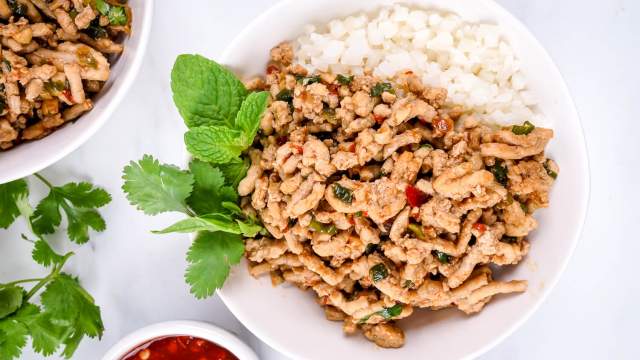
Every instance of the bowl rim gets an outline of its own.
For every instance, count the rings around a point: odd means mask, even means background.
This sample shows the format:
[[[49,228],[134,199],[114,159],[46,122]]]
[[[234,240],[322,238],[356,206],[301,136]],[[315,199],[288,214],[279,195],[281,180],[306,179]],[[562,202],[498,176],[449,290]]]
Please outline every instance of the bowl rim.
[[[146,53],[150,37],[154,11],[155,0],[142,0],[145,4],[145,8],[144,12],[140,18],[142,25],[140,31],[140,41],[129,67],[125,69],[115,82],[119,83],[113,90],[115,93],[110,102],[108,102],[102,111],[96,115],[96,118],[87,129],[71,139],[50,155],[39,157],[14,172],[10,172],[6,175],[0,171],[0,184],[5,183],[31,175],[56,163],[64,158],[76,150],[92,137],[110,118],[126,95],[137,77]]]
[[[559,270],[547,283],[541,295],[531,307],[517,320],[492,341],[487,343],[475,351],[467,355],[462,359],[474,359],[494,348],[521,327],[541,306],[547,299],[560,280],[573,256],[584,231],[584,227],[590,206],[591,190],[591,175],[589,155],[581,119],[565,79],[550,55],[544,47],[525,25],[523,22],[494,0],[480,0],[493,11],[513,19],[515,25],[536,49],[536,51],[553,65],[553,70],[560,80],[561,90],[568,100],[569,110],[576,118],[579,131],[576,135],[582,139],[581,151],[583,165],[587,176],[584,182],[583,196],[582,200],[584,204],[579,222],[579,226],[576,230],[572,239],[569,251],[561,265]],[[269,334],[260,331],[258,326],[254,326],[253,320],[243,314],[242,310],[234,305],[233,301],[226,297],[223,289],[218,289],[217,294],[233,315],[255,335],[275,350],[291,358],[299,358],[299,354],[294,354],[284,347]],[[297,0],[281,0],[256,17],[240,32],[233,39],[218,58],[220,62],[224,64],[245,36],[250,32],[255,31],[255,27],[277,11],[288,6]]]
[[[227,349],[237,357],[243,360],[258,360],[257,356],[253,350],[236,336],[228,331],[211,324],[204,322],[185,320],[177,320],[157,323],[141,328],[127,335],[116,343],[103,355],[102,360],[120,360],[137,346],[159,337],[181,335],[198,337],[215,343]]]

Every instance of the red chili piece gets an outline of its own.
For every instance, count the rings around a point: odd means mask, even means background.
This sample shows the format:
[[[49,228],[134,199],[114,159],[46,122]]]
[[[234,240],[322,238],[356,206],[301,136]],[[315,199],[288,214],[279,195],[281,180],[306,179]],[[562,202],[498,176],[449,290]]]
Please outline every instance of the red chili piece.
[[[352,143],[349,147],[349,151],[353,153],[355,153],[356,149],[356,147],[355,143]]]
[[[237,360],[239,359],[226,349],[206,340],[187,336],[170,336],[168,337],[154,339],[143,345],[138,347],[122,358],[122,360],[139,360],[143,359],[154,360],[199,360],[203,359],[210,360]]]
[[[405,195],[406,193],[407,200],[411,207],[419,207],[427,201],[427,194],[423,192],[417,188],[411,185],[408,185],[405,190]]]
[[[486,231],[486,225],[481,223],[475,223],[473,226],[474,229],[482,233]]]

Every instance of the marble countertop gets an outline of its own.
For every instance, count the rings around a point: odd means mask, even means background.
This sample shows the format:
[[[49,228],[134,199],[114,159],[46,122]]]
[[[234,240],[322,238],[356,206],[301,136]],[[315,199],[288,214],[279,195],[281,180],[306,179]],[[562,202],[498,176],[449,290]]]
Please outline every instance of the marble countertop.
[[[637,305],[640,300],[635,254],[640,253],[640,237],[632,228],[640,221],[637,156],[640,152],[640,123],[630,111],[640,102],[638,87],[640,76],[636,68],[640,61],[640,21],[640,2],[635,0],[498,0],[527,25],[549,51],[567,80],[582,118],[588,143],[592,176],[591,206],[583,236],[567,271],[548,300],[526,324],[500,345],[485,355],[482,359],[601,358],[630,359],[640,357],[635,335],[640,314]],[[129,206],[121,191],[121,169],[129,161],[150,152],[166,162],[182,163],[182,128],[170,96],[169,75],[176,54],[197,52],[212,57],[218,56],[238,31],[277,0],[245,0],[241,2],[192,0],[184,2],[157,1],[150,46],[140,74],[123,104],[99,133],[78,150],[43,173],[57,183],[86,179],[107,188],[115,198],[103,212],[108,224],[108,231],[94,236],[90,244],[79,249],[67,270],[79,276],[101,306],[106,329],[102,341],[84,340],[76,355],[76,359],[97,359],[123,335],[145,325],[165,320],[196,319],[208,321],[236,333],[253,347],[262,359],[285,359],[245,329],[216,297],[199,302],[191,296],[183,279],[188,238],[178,235],[156,236],[148,231],[169,223],[171,216],[146,217]],[[30,244],[20,240],[20,225],[0,233],[0,280],[36,275],[39,271],[29,260]],[[24,359],[37,359],[36,355],[26,350]]]

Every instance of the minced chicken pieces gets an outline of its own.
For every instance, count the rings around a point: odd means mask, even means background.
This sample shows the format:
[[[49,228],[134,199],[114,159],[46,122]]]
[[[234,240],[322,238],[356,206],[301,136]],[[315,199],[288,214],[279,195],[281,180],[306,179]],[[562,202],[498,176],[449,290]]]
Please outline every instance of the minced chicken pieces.
[[[529,250],[528,234],[538,226],[532,212],[548,205],[549,192],[558,172],[556,164],[544,156],[544,148],[553,136],[553,130],[536,128],[531,124],[502,128],[481,123],[461,108],[446,103],[446,90],[426,86],[409,70],[386,82],[369,75],[308,74],[302,66],[291,64],[292,50],[287,43],[274,48],[265,80],[251,80],[252,88],[269,90],[272,101],[261,122],[261,130],[250,152],[252,165],[238,189],[244,211],[258,215],[270,235],[246,241],[246,253],[253,276],[270,273],[276,284],[283,280],[314,291],[329,320],[343,322],[345,333],[355,333],[359,328],[368,339],[383,347],[395,348],[404,345],[404,333],[395,322],[411,315],[414,308],[440,309],[453,306],[468,314],[479,312],[495,295],[525,291],[528,283],[522,280],[502,282],[493,279],[490,265],[513,265],[519,263]]]

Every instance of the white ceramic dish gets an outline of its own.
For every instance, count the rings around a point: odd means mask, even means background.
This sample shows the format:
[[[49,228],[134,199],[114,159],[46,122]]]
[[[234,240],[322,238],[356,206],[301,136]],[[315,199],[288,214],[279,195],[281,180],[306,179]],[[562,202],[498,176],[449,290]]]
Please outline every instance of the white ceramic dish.
[[[128,335],[113,346],[102,358],[102,360],[120,360],[134,349],[139,346],[153,339],[165,336],[191,336],[201,338],[210,341],[227,349],[241,360],[258,360],[258,358],[251,348],[250,348],[234,335],[224,330],[207,323],[191,321],[174,321],[155,324],[138,330]]]
[[[125,50],[123,54],[111,68],[111,76],[101,92],[94,101],[94,109],[80,118],[75,122],[67,125],[42,139],[22,144],[8,151],[0,152],[0,184],[30,175],[55,163],[78,148],[100,129],[102,125],[106,122],[122,100],[133,83],[142,63],[149,39],[153,14],[154,0],[129,0],[128,4],[131,6],[134,18],[131,36],[125,40]]]
[[[569,260],[580,235],[588,204],[589,190],[589,174],[586,147],[579,118],[568,90],[558,70],[545,50],[521,23],[505,10],[491,0],[408,0],[401,3],[427,8],[436,8],[455,12],[467,21],[495,23],[503,29],[504,35],[518,55],[531,89],[539,98],[541,111],[547,116],[556,134],[548,149],[550,155],[560,166],[561,172],[551,194],[551,208],[539,212],[540,227],[530,238],[532,245],[530,254],[519,266],[503,269],[496,275],[500,279],[528,279],[530,289],[524,294],[498,297],[479,314],[469,317],[456,310],[436,311],[420,311],[399,323],[406,333],[406,345],[399,350],[385,350],[376,347],[361,336],[345,337],[342,332],[341,324],[325,320],[322,309],[314,302],[312,294],[289,286],[272,287],[269,277],[256,280],[249,276],[246,266],[237,266],[219,294],[228,307],[242,323],[269,345],[294,359],[459,359],[476,357],[497,344],[518,328],[541,304],[558,281]],[[244,76],[260,74],[264,71],[270,48],[282,41],[296,38],[308,23],[322,24],[331,19],[365,11],[373,11],[381,6],[396,3],[391,0],[346,1],[342,0],[285,0],[269,10],[254,21],[232,42],[220,60]]]

